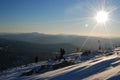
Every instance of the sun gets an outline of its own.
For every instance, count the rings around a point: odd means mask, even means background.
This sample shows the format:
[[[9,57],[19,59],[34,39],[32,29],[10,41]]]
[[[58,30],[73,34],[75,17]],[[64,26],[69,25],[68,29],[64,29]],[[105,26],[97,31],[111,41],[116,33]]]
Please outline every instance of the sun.
[[[95,17],[95,19],[96,19],[98,23],[105,23],[108,19],[108,13],[105,11],[101,11],[97,12],[97,13]]]

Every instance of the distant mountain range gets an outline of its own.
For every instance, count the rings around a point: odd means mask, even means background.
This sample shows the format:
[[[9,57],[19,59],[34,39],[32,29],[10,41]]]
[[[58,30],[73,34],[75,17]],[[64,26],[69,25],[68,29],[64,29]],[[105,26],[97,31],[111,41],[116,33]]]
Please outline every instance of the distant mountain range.
[[[40,33],[34,32],[32,33],[15,33],[11,34],[13,33],[9,34],[10,33],[6,34],[8,33],[4,34],[5,33],[0,34],[0,38],[6,39],[9,40],[13,40],[27,42],[31,43],[44,44],[67,44],[65,43],[70,44],[78,47],[80,48],[83,44],[84,46],[84,48],[91,49],[97,49],[98,45],[98,40],[102,41],[101,42],[101,44],[104,48],[111,47],[110,45],[113,44],[118,44],[120,40],[120,38],[109,39],[109,38],[92,37],[83,36],[73,35],[53,35]]]
[[[76,39],[76,41],[81,40],[83,39],[84,41],[85,37],[72,35],[51,35],[39,33],[21,33],[19,34],[1,34],[0,37],[3,38],[11,40],[23,41],[35,43],[46,44],[53,44],[66,43],[70,43],[75,41]]]

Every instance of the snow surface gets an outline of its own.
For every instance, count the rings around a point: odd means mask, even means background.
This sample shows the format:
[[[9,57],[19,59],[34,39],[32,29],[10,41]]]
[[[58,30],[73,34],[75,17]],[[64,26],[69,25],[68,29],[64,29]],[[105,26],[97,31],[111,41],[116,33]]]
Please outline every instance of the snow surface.
[[[30,70],[34,68],[40,67],[42,64],[46,64],[48,62],[44,62],[35,64],[36,63],[31,64],[28,66],[24,66],[16,68],[15,68],[8,70],[5,71],[0,73],[0,80],[120,80],[120,55],[115,52],[115,54],[111,55],[104,56],[106,55],[104,55],[95,57],[85,61],[77,63],[77,64],[66,67],[59,69],[51,71],[41,74],[36,74],[29,76],[20,76],[22,73]],[[72,56],[74,55],[72,54],[71,54]],[[119,51],[118,49],[117,51]],[[77,55],[79,55],[78,53]]]

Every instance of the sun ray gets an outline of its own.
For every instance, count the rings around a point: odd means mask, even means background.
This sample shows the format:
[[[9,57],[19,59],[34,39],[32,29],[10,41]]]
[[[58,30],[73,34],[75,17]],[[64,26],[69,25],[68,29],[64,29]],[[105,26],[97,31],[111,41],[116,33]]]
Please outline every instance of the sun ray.
[[[106,27],[108,26],[103,25],[105,30],[106,30],[106,34],[107,33],[110,46],[111,47],[113,47],[113,43],[111,39],[110,30]]]
[[[97,23],[90,32],[88,36],[87,35],[86,39],[83,43],[80,49],[80,51],[81,51],[89,39],[94,30],[96,29],[97,25]]]

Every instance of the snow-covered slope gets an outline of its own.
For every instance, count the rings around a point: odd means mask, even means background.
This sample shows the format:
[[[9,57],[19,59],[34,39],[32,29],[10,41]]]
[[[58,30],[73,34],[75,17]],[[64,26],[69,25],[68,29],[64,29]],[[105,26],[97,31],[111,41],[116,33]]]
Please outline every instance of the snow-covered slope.
[[[30,66],[25,67],[13,68],[15,69],[5,71],[0,73],[0,80],[120,80],[120,55],[115,53],[116,54],[110,55],[104,56],[106,55],[101,56],[97,56],[89,60],[81,62],[77,64],[66,67],[59,69],[51,71],[46,72],[42,74],[36,74],[29,76],[20,76],[22,73],[28,71],[33,68],[38,67],[43,64],[46,64],[46,62],[35,64],[30,65]]]

